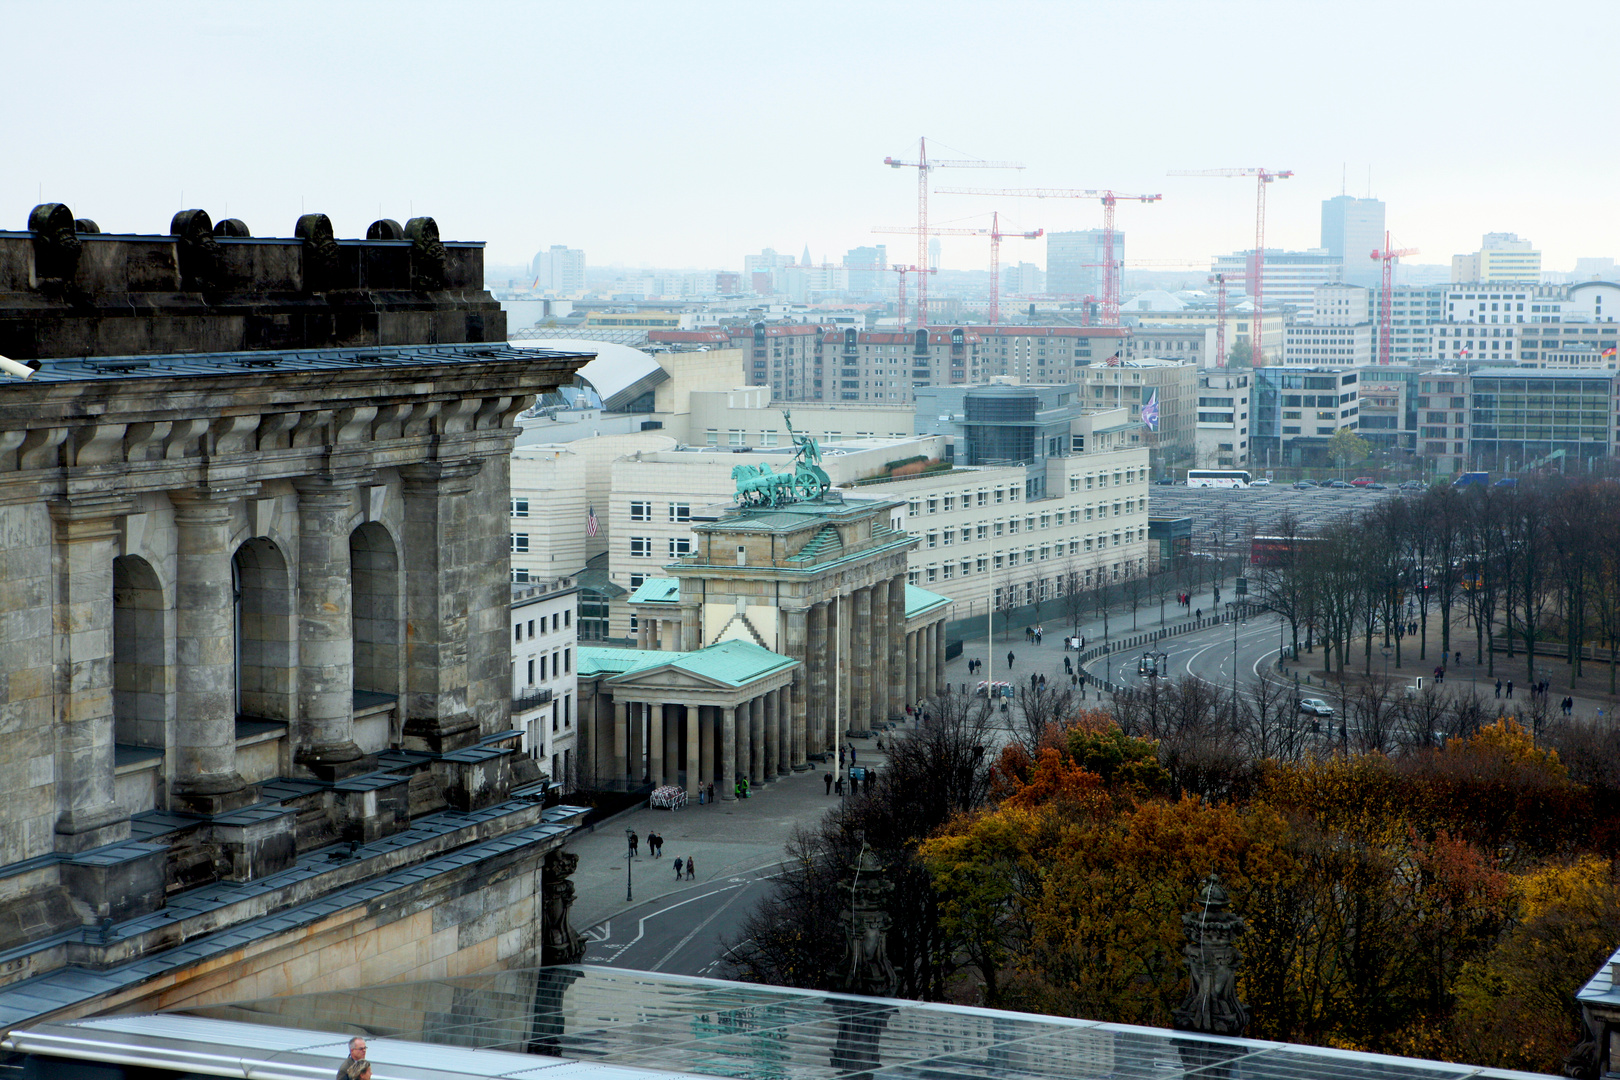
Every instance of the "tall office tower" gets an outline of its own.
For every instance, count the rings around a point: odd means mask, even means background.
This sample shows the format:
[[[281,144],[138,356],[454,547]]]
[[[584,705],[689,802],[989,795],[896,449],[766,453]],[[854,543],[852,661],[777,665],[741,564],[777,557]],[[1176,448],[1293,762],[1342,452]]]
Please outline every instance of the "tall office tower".
[[[843,265],[848,271],[849,291],[857,297],[874,297],[882,295],[887,284],[887,273],[888,259],[885,245],[880,244],[873,246],[864,246],[851,249],[843,256]]]
[[[1053,295],[1102,297],[1106,256],[1105,229],[1092,230],[1047,233],[1047,291]],[[1124,232],[1116,230],[1114,236],[1114,257],[1117,262],[1124,262]]]
[[[563,245],[552,245],[549,249],[536,254],[531,268],[537,279],[537,287],[542,291],[570,294],[583,291],[585,284],[586,256],[583,250],[569,248]]]
[[[1372,252],[1383,248],[1385,240],[1385,203],[1376,199],[1359,199],[1345,194],[1323,201],[1321,213],[1321,246],[1343,263],[1343,283],[1373,288],[1381,285],[1381,264],[1370,257]]]

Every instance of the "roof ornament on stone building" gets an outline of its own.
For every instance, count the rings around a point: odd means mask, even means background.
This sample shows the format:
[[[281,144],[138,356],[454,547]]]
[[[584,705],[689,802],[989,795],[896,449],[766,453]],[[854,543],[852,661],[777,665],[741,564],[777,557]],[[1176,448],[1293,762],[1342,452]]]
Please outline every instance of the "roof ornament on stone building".
[[[830,486],[830,479],[820,465],[821,455],[817,441],[807,436],[800,436],[792,430],[790,412],[784,410],[783,415],[796,449],[793,456],[794,469],[792,473],[774,471],[769,463],[738,465],[732,469],[732,477],[737,486],[735,495],[738,505],[752,507],[778,507],[797,501],[809,501],[822,497]]]
[[[1232,1036],[1241,1036],[1247,1027],[1250,1015],[1236,994],[1235,975],[1241,963],[1241,954],[1234,943],[1247,929],[1242,917],[1228,910],[1229,896],[1216,874],[1211,872],[1197,898],[1198,909],[1182,916],[1186,943],[1183,950],[1191,980],[1187,997],[1172,1016],[1176,1029]]]

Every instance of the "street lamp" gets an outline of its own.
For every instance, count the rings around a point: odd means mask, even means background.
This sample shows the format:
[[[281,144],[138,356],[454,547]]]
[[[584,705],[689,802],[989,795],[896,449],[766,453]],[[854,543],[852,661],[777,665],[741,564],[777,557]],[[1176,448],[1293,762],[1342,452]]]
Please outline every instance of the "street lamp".
[[[627,876],[627,902],[633,902],[632,876],[631,869],[634,850],[632,846],[635,834],[631,828],[627,826],[625,830],[627,846],[627,858],[626,862]]]
[[[1232,651],[1233,674],[1232,679],[1232,729],[1236,731],[1238,722],[1238,601],[1228,601],[1226,605],[1233,630]]]
[[[1391,654],[1391,650],[1389,646],[1382,646],[1381,651],[1384,662],[1384,671],[1386,686],[1388,682],[1388,671],[1389,659]]]

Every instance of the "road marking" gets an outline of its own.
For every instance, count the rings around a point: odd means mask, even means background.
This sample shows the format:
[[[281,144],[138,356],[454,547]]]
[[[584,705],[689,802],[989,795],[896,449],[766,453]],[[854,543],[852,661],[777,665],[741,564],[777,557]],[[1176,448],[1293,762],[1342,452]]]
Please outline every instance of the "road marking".
[[[696,926],[664,956],[653,965],[649,970],[656,972],[692,940],[695,935],[705,928],[717,918],[742,896],[747,891],[745,887],[738,890],[736,894],[730,898],[701,923]]]

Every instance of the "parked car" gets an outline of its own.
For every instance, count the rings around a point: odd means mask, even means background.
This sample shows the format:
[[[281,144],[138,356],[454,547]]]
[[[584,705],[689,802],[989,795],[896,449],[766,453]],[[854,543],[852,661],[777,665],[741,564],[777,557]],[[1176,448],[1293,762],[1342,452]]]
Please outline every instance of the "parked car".
[[[1374,482],[1364,486],[1363,490],[1388,490],[1388,485],[1378,482]]]
[[[1298,711],[1324,717],[1331,717],[1335,714],[1333,708],[1324,701],[1316,698],[1302,698],[1298,703],[1297,707]]]
[[[1374,484],[1374,478],[1365,476],[1355,478],[1349,482],[1351,486],[1364,488]]]
[[[1416,480],[1409,480],[1399,483],[1399,490],[1418,491],[1425,490],[1426,486],[1422,481]]]
[[[1334,479],[1326,482],[1323,486],[1334,489],[1350,489],[1354,486],[1344,480]]]
[[[1312,481],[1303,479],[1295,482],[1292,486],[1296,490],[1309,490],[1316,489],[1319,485]]]
[[[1262,478],[1256,478],[1250,481],[1250,487],[1267,486],[1272,486],[1272,481],[1268,478],[1260,477]]]
[[[1153,483],[1158,486],[1175,486],[1180,482],[1175,479],[1166,477],[1168,478],[1160,478]]]

